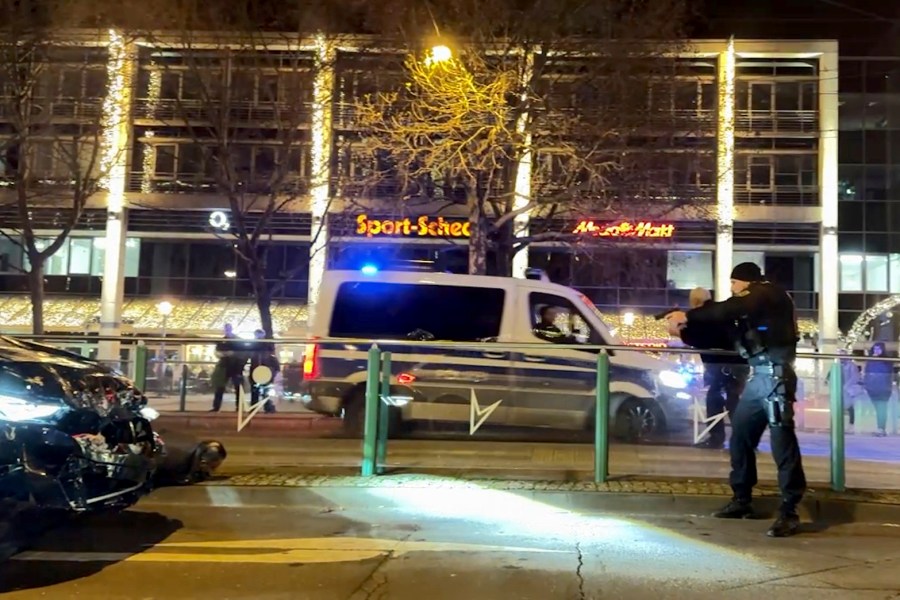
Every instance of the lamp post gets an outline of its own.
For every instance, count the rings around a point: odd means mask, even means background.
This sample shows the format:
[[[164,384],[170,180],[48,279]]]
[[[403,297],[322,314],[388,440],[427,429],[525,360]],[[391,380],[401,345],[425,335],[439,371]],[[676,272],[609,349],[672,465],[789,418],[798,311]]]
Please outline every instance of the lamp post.
[[[160,374],[159,379],[161,384],[165,376],[166,355],[165,354],[165,340],[167,336],[167,324],[168,318],[171,314],[174,308],[173,304],[168,301],[162,301],[155,306],[162,317],[162,340],[160,346]],[[161,393],[164,386],[160,385]]]

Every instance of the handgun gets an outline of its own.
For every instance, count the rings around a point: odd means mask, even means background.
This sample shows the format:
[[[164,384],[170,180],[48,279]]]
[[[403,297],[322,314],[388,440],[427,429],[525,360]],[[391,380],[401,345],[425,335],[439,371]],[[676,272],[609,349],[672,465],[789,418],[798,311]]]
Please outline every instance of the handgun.
[[[653,318],[658,321],[666,319],[666,317],[674,312],[681,310],[678,306],[653,315]]]

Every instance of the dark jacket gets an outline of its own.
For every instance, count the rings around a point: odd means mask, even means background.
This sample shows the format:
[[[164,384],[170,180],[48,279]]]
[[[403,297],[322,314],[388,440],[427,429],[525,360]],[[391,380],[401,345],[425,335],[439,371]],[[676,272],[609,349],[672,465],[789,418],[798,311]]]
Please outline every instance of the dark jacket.
[[[867,361],[865,365],[865,370],[863,380],[866,391],[872,399],[888,397],[892,394],[892,390],[894,373],[893,364],[887,361]]]
[[[687,313],[687,327],[697,326],[704,329],[720,327],[736,327],[739,344],[748,352],[750,365],[759,362],[764,355],[774,364],[792,364],[796,354],[796,346],[799,340],[794,303],[789,294],[778,285],[764,281],[751,283],[745,291],[722,302],[710,302]]]
[[[706,327],[690,322],[680,333],[681,340],[686,344],[697,349],[736,350],[737,330],[733,327]],[[741,364],[747,363],[744,359],[736,355],[701,353],[700,357],[704,365]],[[707,300],[703,306],[714,302],[711,300]]]

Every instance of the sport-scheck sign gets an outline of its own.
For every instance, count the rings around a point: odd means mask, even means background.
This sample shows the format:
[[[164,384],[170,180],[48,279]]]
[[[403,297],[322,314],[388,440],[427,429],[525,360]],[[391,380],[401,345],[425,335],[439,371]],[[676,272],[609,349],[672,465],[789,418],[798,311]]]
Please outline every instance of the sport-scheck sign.
[[[427,216],[420,216],[415,219],[406,218],[400,219],[370,219],[367,215],[363,214],[357,217],[355,234],[368,237],[391,236],[403,236],[469,238],[471,233],[471,226],[468,221],[448,220],[441,217],[434,218]]]

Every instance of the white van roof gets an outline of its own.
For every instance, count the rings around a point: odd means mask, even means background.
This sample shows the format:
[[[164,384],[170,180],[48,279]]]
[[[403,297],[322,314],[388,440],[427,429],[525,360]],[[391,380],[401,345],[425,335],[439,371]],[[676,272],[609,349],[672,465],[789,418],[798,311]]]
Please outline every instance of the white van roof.
[[[504,277],[417,271],[398,271],[384,270],[369,274],[356,270],[334,270],[326,272],[323,283],[325,287],[336,286],[346,282],[358,282],[371,281],[428,285],[446,285],[466,287],[481,287],[498,289],[511,290],[526,284],[530,287],[540,287],[554,292],[566,294],[575,291],[571,288],[545,281],[508,277]]]

